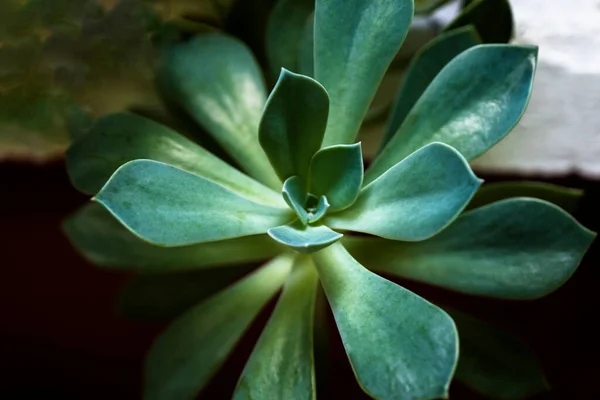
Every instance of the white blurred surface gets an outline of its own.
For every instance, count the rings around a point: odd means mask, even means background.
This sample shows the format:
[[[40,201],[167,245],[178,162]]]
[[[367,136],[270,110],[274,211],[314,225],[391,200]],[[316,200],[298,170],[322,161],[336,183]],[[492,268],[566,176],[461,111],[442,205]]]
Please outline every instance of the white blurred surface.
[[[482,172],[511,173],[552,176],[576,173],[589,178],[600,178],[600,0],[511,0],[516,24],[516,43],[539,45],[539,61],[531,100],[525,115],[515,129],[506,138],[487,153],[473,162],[473,167]],[[445,19],[453,10],[449,7],[441,17]]]

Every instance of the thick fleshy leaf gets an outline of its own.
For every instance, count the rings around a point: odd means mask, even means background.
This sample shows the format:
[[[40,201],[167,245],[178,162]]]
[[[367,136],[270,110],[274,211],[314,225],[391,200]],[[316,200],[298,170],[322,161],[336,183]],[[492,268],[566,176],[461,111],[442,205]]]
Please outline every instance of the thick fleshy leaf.
[[[159,82],[165,93],[192,115],[197,122],[204,126],[236,161],[253,177],[272,188],[278,190],[281,184],[275,175],[258,141],[258,126],[266,98],[264,83],[259,67],[250,50],[240,41],[232,37],[217,33],[207,33],[198,36],[189,41],[174,46],[166,51],[158,71]]]
[[[315,11],[314,52],[315,58],[315,78],[322,83],[329,93],[331,105],[324,146],[353,142],[386,70],[396,55],[408,31],[413,15],[413,0],[317,0]]]
[[[301,71],[300,64],[300,60],[307,21],[313,18],[313,13],[315,4],[314,0],[278,0],[272,10],[270,14],[266,29],[266,47],[269,64],[272,72],[275,77],[280,73],[281,68],[285,68],[293,71]]]
[[[149,119],[136,115],[123,113],[110,115],[100,119],[93,125],[88,133],[74,142],[67,152],[67,168],[74,186],[85,193],[96,194],[102,187],[118,167],[129,161],[137,159],[149,159],[166,163],[196,174],[220,184],[254,201],[274,205],[282,205],[281,198],[277,193],[257,182],[181,135],[164,126]]]
[[[137,237],[115,219],[113,215],[99,204],[90,202],[64,221],[63,228],[73,245],[86,259],[95,264],[104,267],[142,272],[169,272],[211,268],[265,260],[280,253],[284,249],[265,234],[180,247],[164,247],[151,244]]]
[[[144,400],[193,399],[223,363],[252,321],[268,301],[279,289],[289,274],[293,260],[291,256],[285,255],[274,260],[247,278],[192,308],[172,323],[159,337],[152,346],[147,359],[144,393]]]
[[[285,201],[288,205],[296,214],[296,215],[302,224],[306,225],[308,221],[308,215],[305,209],[307,198],[305,187],[301,179],[297,176],[292,176],[285,180],[282,191],[282,195]]]
[[[318,270],[320,279],[332,309],[345,348],[358,381],[362,388],[373,397],[379,399],[427,399],[447,396],[448,388],[458,356],[458,338],[453,321],[444,311],[411,292],[365,269],[339,244],[335,244],[313,255]]]
[[[316,207],[314,208],[314,212],[309,211],[308,216],[308,223],[314,223],[318,221],[324,217],[329,209],[330,205],[326,196],[320,196]]]
[[[273,313],[259,339],[245,367],[233,396],[233,400],[260,399],[275,399],[312,400],[316,399],[313,348],[313,318],[317,279],[316,270],[310,258],[305,256],[297,258],[293,269],[285,284],[282,294]]]
[[[428,86],[448,62],[467,49],[481,43],[477,33],[471,25],[445,33],[440,34],[420,49],[411,60],[404,76],[387,124],[381,146],[383,147],[392,137],[400,127],[409,112]]]
[[[460,338],[460,354],[455,376],[456,380],[490,399],[505,400],[522,400],[541,393],[547,391],[549,387],[539,362],[530,348],[513,335],[493,325],[453,309],[445,308],[456,324]]]
[[[343,237],[343,235],[334,231],[323,225],[312,226],[310,225],[303,225],[300,221],[296,221],[291,224],[279,226],[269,229],[267,232],[272,239],[280,243],[290,247],[301,253],[312,253],[330,245]]]
[[[364,171],[361,144],[357,143],[350,145],[338,145],[329,147],[322,149],[313,156],[310,169],[310,193],[318,196],[325,195],[331,206],[331,212],[339,211],[348,208],[356,201],[362,185]]]
[[[130,230],[141,238],[154,244],[169,247],[190,245],[196,243],[216,241],[264,233],[271,227],[286,223],[292,218],[288,208],[276,208],[255,203],[211,181],[175,167],[160,162],[148,160],[133,160],[120,167],[96,196],[94,200],[102,204]]]
[[[575,212],[580,201],[583,195],[583,190],[564,187],[543,182],[527,181],[516,181],[512,182],[500,182],[483,185],[473,198],[465,210],[477,208],[501,200],[514,197],[528,197],[537,198],[555,204],[571,214]]]
[[[208,270],[145,274],[134,277],[121,288],[118,299],[118,307],[120,314],[128,318],[137,320],[162,321],[177,317],[193,306],[226,288],[250,272],[253,266],[241,266]]]
[[[311,159],[321,146],[329,112],[329,101],[327,93],[321,85],[311,78],[282,69],[279,79],[268,99],[259,127],[259,140],[273,167],[282,181],[294,175],[298,176],[305,182],[307,178]]]
[[[410,112],[399,129],[368,170],[365,179],[369,183],[406,156],[426,144],[435,141],[450,144],[470,160],[482,154],[504,137],[520,119],[528,102],[532,86],[537,57],[537,48],[530,46],[504,45],[478,45],[465,51],[450,61],[430,84]]]
[[[514,25],[512,11],[508,0],[476,0],[464,8],[460,14],[444,29],[448,31],[467,25],[474,25],[481,38],[484,43],[509,43],[513,35]]]
[[[356,202],[349,209],[326,217],[326,224],[333,228],[367,233],[390,239],[408,241],[419,241],[429,238],[450,224],[466,206],[479,187],[482,181],[474,175],[465,159],[455,150],[449,146],[439,143],[431,143],[411,155],[390,169],[362,190]]]
[[[418,243],[406,243],[370,238],[351,239],[346,244],[353,255],[374,270],[425,282],[469,294],[510,299],[534,299],[547,295],[561,286],[575,271],[594,238],[595,234],[581,226],[569,215],[553,204],[530,198],[517,198],[500,201],[465,213],[444,231],[429,240]]]

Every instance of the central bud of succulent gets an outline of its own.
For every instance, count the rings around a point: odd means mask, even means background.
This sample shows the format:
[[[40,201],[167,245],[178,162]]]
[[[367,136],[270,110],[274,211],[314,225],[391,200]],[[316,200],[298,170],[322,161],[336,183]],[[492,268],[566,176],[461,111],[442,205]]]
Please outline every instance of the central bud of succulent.
[[[326,195],[317,196],[306,191],[305,186],[302,179],[297,176],[293,176],[285,180],[282,191],[282,194],[285,201],[295,213],[301,223],[305,226],[318,221],[325,216],[330,206]]]

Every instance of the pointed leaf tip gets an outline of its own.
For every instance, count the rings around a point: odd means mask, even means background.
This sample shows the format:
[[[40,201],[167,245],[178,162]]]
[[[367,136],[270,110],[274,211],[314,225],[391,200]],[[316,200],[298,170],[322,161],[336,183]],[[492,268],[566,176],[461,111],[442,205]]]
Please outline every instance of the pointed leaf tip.
[[[341,244],[337,243],[313,255],[320,279],[330,304],[345,348],[356,377],[364,391],[376,399],[429,399],[447,396],[449,384],[458,358],[458,336],[452,319],[441,309],[402,287],[367,270],[348,253]]]
[[[388,170],[376,180],[363,188],[356,202],[349,208],[337,214],[332,214],[326,218],[326,223],[333,228],[352,230],[371,234],[394,240],[411,241],[424,240],[436,234],[450,224],[466,206],[483,181],[475,176],[466,160],[453,147],[440,143],[431,143],[418,150]]]
[[[364,172],[361,144],[360,142],[355,144],[330,146],[322,149],[313,156],[310,168],[310,192],[316,195],[325,195],[331,206],[330,212],[340,211],[349,207],[355,202],[358,196],[362,185]]]
[[[167,164],[150,160],[134,160],[123,165],[112,176],[95,198],[132,232],[141,238],[154,244],[170,247],[221,240],[264,233],[269,227],[276,226],[289,221],[291,216],[288,208],[278,208],[261,205],[238,195],[222,186],[211,181]]]
[[[403,123],[370,167],[365,177],[367,183],[372,181],[401,160],[428,143],[435,142],[443,142],[457,149],[468,161],[484,153],[509,133],[521,118],[529,102],[537,60],[537,49],[533,46],[489,44],[471,47],[454,58],[446,65],[429,85],[407,115]]]
[[[466,212],[439,234],[423,242],[411,243],[363,238],[347,245],[359,260],[367,261],[378,271],[397,275],[473,295],[510,299],[536,299],[551,293],[565,283],[576,270],[596,235],[579,224],[576,220],[554,204],[531,198],[510,198]]]
[[[307,224],[309,218],[305,206],[307,194],[301,179],[295,175],[285,180],[282,191],[283,198],[288,205],[296,214],[301,223],[305,225]]]
[[[259,141],[280,179],[285,180],[292,176],[299,176],[302,182],[306,182],[310,161],[313,155],[321,146],[329,112],[329,99],[326,90],[316,81],[309,77],[291,72],[281,67],[280,76],[268,99],[264,109],[259,128]]]

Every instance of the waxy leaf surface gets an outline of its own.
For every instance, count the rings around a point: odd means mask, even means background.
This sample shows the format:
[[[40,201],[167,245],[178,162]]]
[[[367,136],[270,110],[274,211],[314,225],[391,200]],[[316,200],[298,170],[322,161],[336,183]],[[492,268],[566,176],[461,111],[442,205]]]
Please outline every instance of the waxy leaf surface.
[[[146,377],[144,391],[144,400],[153,400],[193,399],[225,361],[254,318],[283,284],[290,271],[293,260],[290,256],[282,256],[275,259],[245,279],[194,307],[177,319],[160,335],[151,348],[146,363]]]
[[[447,64],[430,84],[409,113],[399,129],[370,167],[365,177],[367,183],[375,179],[400,160],[426,144],[433,142],[443,142],[457,149],[469,161],[483,153],[508,134],[521,117],[529,100],[537,58],[537,48],[530,46],[504,45],[478,45],[463,52]]]
[[[302,224],[306,225],[308,221],[308,215],[305,206],[307,198],[305,187],[301,179],[297,176],[292,176],[285,180],[282,190],[282,195],[285,201],[288,205],[296,214],[296,215]]]
[[[428,86],[448,62],[465,50],[480,43],[480,39],[473,27],[469,26],[441,34],[433,39],[421,48],[412,59],[405,73],[387,124],[382,143],[382,147],[392,138],[414,105]]]
[[[553,204],[530,198],[517,198],[500,201],[465,213],[444,231],[429,240],[418,243],[409,243],[363,238],[347,243],[349,250],[361,262],[368,263],[369,267],[378,271],[398,275],[474,295],[513,299],[535,299],[546,295],[560,287],[575,271],[594,238],[595,234],[584,228],[565,212]]]
[[[362,185],[364,171],[361,147],[360,143],[349,145],[338,145],[329,147],[322,149],[313,156],[310,169],[310,192],[316,196],[325,195],[330,204],[331,212],[340,211],[352,205],[357,198]]]
[[[272,73],[277,76],[282,68],[294,71],[301,71],[300,64],[301,49],[307,23],[312,17],[315,4],[315,0],[281,0],[277,1],[270,14],[266,29],[266,44],[267,56]]]
[[[317,284],[317,276],[315,268],[311,260],[306,256],[296,258],[295,265],[284,286],[282,294],[245,367],[233,396],[233,400],[260,399],[275,399],[314,400],[316,396],[313,349],[313,328],[314,307]]]
[[[206,128],[231,156],[253,177],[275,190],[279,190],[281,183],[274,173],[258,141],[258,126],[266,98],[266,93],[260,69],[250,50],[238,39],[218,33],[207,33],[197,36],[189,41],[175,45],[165,53],[158,71],[159,82],[167,96],[178,103],[193,116],[196,121]]]
[[[88,203],[64,222],[63,229],[75,248],[88,260],[96,265],[104,267],[142,272],[169,272],[202,269],[266,260],[280,253],[284,249],[265,234],[241,237],[239,238],[180,247],[164,247],[151,244],[139,238],[122,225],[108,210],[96,203]]]
[[[321,146],[326,125],[329,108],[329,101],[327,93],[321,85],[311,78],[282,69],[279,79],[268,99],[261,120],[259,130],[259,140],[273,167],[282,181],[292,176],[299,176],[305,183],[307,178],[311,159]]]
[[[290,224],[279,226],[269,229],[268,233],[271,238],[280,243],[290,247],[299,252],[304,253],[312,253],[330,245],[343,237],[343,235],[330,229],[326,226],[322,225],[303,225],[300,221],[296,221]]]
[[[420,149],[390,169],[362,190],[356,202],[348,209],[327,217],[324,223],[333,228],[367,233],[390,239],[408,241],[417,241],[427,239],[441,230],[453,221],[468,203],[482,182],[474,175],[465,159],[455,150],[449,146],[439,143],[432,143]]]
[[[458,357],[458,338],[453,321],[444,311],[411,292],[365,269],[339,244],[335,244],[313,255],[320,279],[328,299],[345,348],[357,379],[363,389],[375,399],[428,399],[445,397]]]
[[[324,145],[346,144],[353,142],[384,74],[400,48],[408,31],[413,15],[413,0],[317,0],[315,8],[314,53],[315,78],[326,88],[329,94],[331,105]]]
[[[252,202],[211,181],[164,163],[148,160],[134,160],[119,168],[94,199],[103,205],[132,232],[151,243],[167,247],[188,245],[196,243],[216,241],[264,233],[271,227],[280,225],[291,220],[291,214],[288,208],[275,208]]]
[[[220,184],[254,201],[277,206],[282,204],[281,198],[277,193],[257,182],[188,139],[166,127],[149,119],[133,114],[122,113],[110,115],[100,119],[93,125],[88,133],[74,142],[67,152],[67,167],[73,184],[80,190],[89,194],[96,194],[119,166],[136,159],[149,159],[166,163],[196,174]]]

